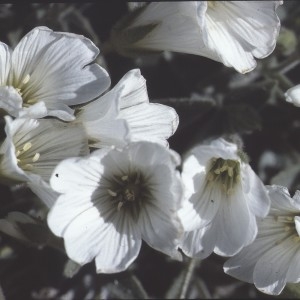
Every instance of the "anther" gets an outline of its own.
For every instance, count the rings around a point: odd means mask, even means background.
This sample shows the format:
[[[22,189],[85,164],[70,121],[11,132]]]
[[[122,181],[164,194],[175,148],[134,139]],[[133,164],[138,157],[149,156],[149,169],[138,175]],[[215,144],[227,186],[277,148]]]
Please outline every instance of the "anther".
[[[23,80],[22,83],[24,85],[28,83],[30,79],[30,75],[28,73]]]
[[[118,194],[115,192],[109,189],[107,191],[112,197],[116,197]]]
[[[32,143],[28,142],[26,143],[25,143],[22,150],[24,151],[24,152],[29,150],[32,146]]]
[[[34,157],[32,158],[32,162],[34,162],[38,161],[40,157],[40,153],[35,153]]]

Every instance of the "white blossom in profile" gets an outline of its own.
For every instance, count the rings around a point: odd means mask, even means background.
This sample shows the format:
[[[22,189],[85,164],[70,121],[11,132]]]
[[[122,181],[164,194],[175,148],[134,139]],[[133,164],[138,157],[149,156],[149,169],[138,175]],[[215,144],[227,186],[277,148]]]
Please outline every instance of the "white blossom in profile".
[[[93,62],[99,53],[99,49],[89,39],[79,35],[63,32],[55,32],[46,27],[36,27],[24,36],[13,51],[5,43],[0,43],[0,108],[13,117],[18,117],[27,116],[31,118],[41,118],[47,116],[54,116],[66,121],[70,121],[74,119],[74,111],[70,106],[87,102],[95,98],[104,92],[110,86],[110,79],[108,73],[101,67]]]
[[[135,51],[145,51],[149,50],[160,51],[164,50],[199,55],[221,62],[226,66],[235,68],[239,73],[247,73],[256,67],[256,58],[263,58],[271,54],[275,47],[280,28],[280,20],[276,13],[277,7],[284,1],[194,1],[180,2],[152,2],[137,9],[133,12],[131,17],[127,17],[124,21],[117,25],[112,33],[111,41],[116,50],[125,55]]]
[[[55,235],[63,237],[68,257],[82,266],[95,259],[97,273],[111,273],[123,271],[133,262],[138,255],[143,240],[153,248],[166,254],[176,259],[180,259],[181,255],[177,249],[182,229],[177,213],[182,199],[182,184],[173,159],[173,154],[166,148],[156,143],[146,142],[135,142],[130,144],[122,149],[98,149],[85,158],[71,158],[59,163],[54,171],[50,181],[51,187],[60,195],[48,215],[48,225]]]
[[[187,256],[204,259],[214,252],[219,255],[226,256],[232,256],[255,239],[257,232],[256,216],[263,217],[267,215],[270,205],[270,200],[263,184],[246,160],[245,154],[239,150],[236,144],[229,142],[220,137],[209,144],[198,145],[190,150],[183,161],[182,176],[184,187],[184,201],[182,207],[178,212],[185,231],[180,247]]]
[[[287,283],[296,283],[300,282],[300,191],[297,190],[293,197],[290,196],[288,189],[282,186],[274,185],[267,187],[271,200],[271,206],[270,211],[267,217],[258,220],[258,233],[257,237],[253,243],[241,250],[241,252],[227,260],[224,265],[224,272],[240,280],[250,283],[254,283],[257,289],[264,293],[272,295],[279,295],[283,290]]]
[[[178,116],[174,108],[162,104],[149,102],[145,78],[141,74],[140,69],[133,69],[125,74],[113,89],[101,96],[97,99],[81,107],[76,114],[76,122],[82,122],[87,132],[91,147],[100,148],[114,146],[120,147],[124,146],[130,142],[143,141],[155,142],[166,146],[168,145],[167,138],[174,134],[178,126],[179,120]]]
[[[60,161],[71,156],[83,156],[89,153],[87,138],[84,128],[79,124],[65,123],[58,120],[50,119],[38,119],[18,118],[13,121],[11,117],[5,116],[6,126],[5,125],[6,138],[0,148],[0,180],[8,184],[23,182],[41,189],[44,188],[46,197],[47,193],[51,192],[50,186],[48,190],[49,181],[53,170]],[[50,207],[53,201],[45,200],[47,206]]]
[[[285,92],[285,97],[286,101],[293,104],[298,107],[300,107],[300,84],[297,85],[289,89]]]

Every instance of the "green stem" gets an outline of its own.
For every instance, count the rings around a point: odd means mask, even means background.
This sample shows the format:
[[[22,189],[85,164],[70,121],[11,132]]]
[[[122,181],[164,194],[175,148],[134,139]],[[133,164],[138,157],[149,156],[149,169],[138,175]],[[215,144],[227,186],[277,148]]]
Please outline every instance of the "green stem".
[[[191,259],[190,260],[185,274],[183,283],[181,287],[179,295],[179,299],[185,299],[186,297],[187,290],[190,284],[192,276],[193,276],[194,270],[196,266],[199,261],[196,259],[193,258]]]

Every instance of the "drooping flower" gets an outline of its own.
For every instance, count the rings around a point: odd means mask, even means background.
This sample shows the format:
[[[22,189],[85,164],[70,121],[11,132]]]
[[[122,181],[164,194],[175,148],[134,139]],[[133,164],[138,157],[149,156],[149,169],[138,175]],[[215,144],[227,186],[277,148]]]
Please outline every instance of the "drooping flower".
[[[23,37],[23,38],[13,51],[5,43],[0,43],[0,108],[13,117],[18,117],[27,116],[33,118],[41,118],[47,116],[54,116],[66,121],[70,121],[74,119],[74,111],[69,106],[80,104],[92,100],[104,92],[110,86],[110,79],[108,73],[101,67],[95,63],[92,63],[100,51],[90,40],[80,35],[62,32],[54,32],[46,27],[36,27]]]
[[[276,13],[277,7],[284,1],[196,1],[182,2],[153,2],[137,9],[128,17],[117,25],[112,34],[111,41],[117,51],[126,55],[132,52],[152,50],[161,51],[165,50],[200,55],[221,62],[226,66],[235,68],[239,73],[247,73],[256,67],[255,58],[263,58],[271,54],[275,47],[280,27],[280,21]]]
[[[221,137],[209,144],[197,146],[190,150],[183,162],[182,178],[185,190],[183,206],[179,211],[179,216],[184,227],[185,232],[180,246],[186,255],[203,259],[209,256],[214,251],[217,255],[228,256],[233,255],[252,242],[256,238],[257,231],[256,216],[263,217],[267,215],[270,205],[270,200],[263,184],[247,162],[245,155],[238,148],[236,144],[228,142]]]
[[[38,184],[42,189],[42,185],[47,186],[53,170],[60,161],[71,156],[83,156],[89,153],[86,133],[83,127],[79,124],[65,123],[58,120],[50,119],[40,119],[40,120],[24,118],[18,118],[13,120],[8,115],[5,118],[6,123],[5,130],[7,136],[0,148],[0,180],[10,183],[24,182],[30,185]],[[49,208],[52,203],[46,201]]]
[[[300,84],[297,85],[287,90],[285,94],[286,101],[293,104],[298,107],[300,107]]]
[[[95,151],[85,158],[70,158],[60,163],[54,171],[50,181],[52,188],[57,192],[61,194],[48,214],[48,225],[55,235],[63,237],[67,254],[74,261],[82,265],[95,259],[97,272],[110,273],[124,271],[137,257],[143,240],[153,248],[175,258],[181,258],[177,248],[182,228],[176,213],[181,203],[182,187],[179,175],[175,169],[176,165],[173,160],[173,154],[166,148],[156,143],[144,142],[131,143],[122,149],[112,149],[104,148]]]
[[[173,135],[178,126],[179,120],[176,111],[171,107],[157,103],[149,103],[146,82],[139,69],[133,69],[125,74],[114,88],[99,98],[81,107],[76,115],[76,121],[82,122],[88,134],[91,146],[98,148],[114,145],[118,147],[124,146],[128,143],[143,140],[168,145],[166,139]]]
[[[263,293],[274,295],[279,295],[283,290],[287,283],[296,283],[300,282],[300,191],[296,191],[295,195],[291,197],[286,187],[273,185],[267,187],[271,200],[271,206],[270,211],[267,217],[258,220],[258,235],[254,242],[250,245],[241,250],[241,252],[226,261],[224,265],[224,272],[240,280],[252,283]]]

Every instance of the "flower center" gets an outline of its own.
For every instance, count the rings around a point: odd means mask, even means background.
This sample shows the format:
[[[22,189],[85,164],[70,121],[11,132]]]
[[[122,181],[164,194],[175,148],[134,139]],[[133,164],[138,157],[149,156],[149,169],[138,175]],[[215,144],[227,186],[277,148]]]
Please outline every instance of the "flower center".
[[[220,185],[220,187],[227,195],[231,195],[234,191],[237,184],[240,180],[240,165],[239,161],[229,159],[225,160],[221,158],[212,158],[209,163],[207,169],[206,180],[207,184],[211,184],[215,185],[216,184]]]
[[[134,174],[124,175],[114,179],[115,183],[115,188],[106,190],[111,197],[113,201],[117,202],[117,210],[120,211],[123,209],[129,211],[135,221],[137,222],[140,211],[142,203],[146,198],[148,191],[145,187],[144,180],[140,173],[132,173]]]
[[[300,242],[300,237],[296,229],[295,225],[294,216],[291,215],[287,216],[280,216],[276,215],[278,216],[273,216],[276,222],[277,222],[281,225],[279,226],[283,226],[285,233],[286,231],[286,236],[281,239],[277,240],[276,242],[277,246],[279,244],[288,238],[292,238],[294,242]]]
[[[32,143],[30,142],[26,142],[26,143],[16,148],[16,152],[15,152],[17,160],[18,166],[22,169],[26,171],[31,171],[33,170],[33,166],[32,163],[34,163],[38,161],[40,157],[40,153],[32,151]]]

